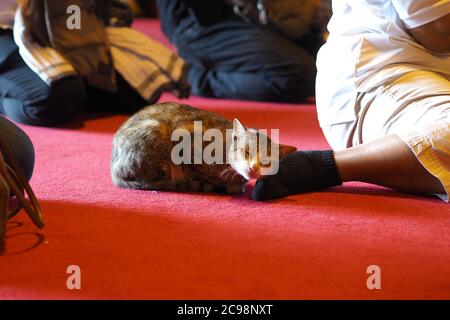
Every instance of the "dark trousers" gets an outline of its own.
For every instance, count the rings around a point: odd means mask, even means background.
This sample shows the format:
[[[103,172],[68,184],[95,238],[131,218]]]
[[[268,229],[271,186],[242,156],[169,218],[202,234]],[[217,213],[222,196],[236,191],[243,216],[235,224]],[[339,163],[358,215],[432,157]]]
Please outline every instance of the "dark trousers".
[[[115,93],[108,92],[86,85],[79,77],[69,77],[56,81],[50,87],[34,73],[25,63],[19,54],[11,32],[0,30],[0,114],[6,115],[14,121],[30,125],[45,126],[57,125],[69,120],[83,108],[106,111],[127,112],[133,112],[146,105],[146,101],[140,97],[138,93],[129,86],[124,79],[118,76],[119,90]]]
[[[231,11],[216,14],[215,21],[211,21],[214,8],[205,9],[207,23],[202,23],[201,18],[195,12],[195,8],[190,7],[185,0],[157,0],[158,7],[164,32],[176,47],[179,53],[190,65],[187,76],[194,94],[210,97],[251,100],[290,102],[302,102],[309,96],[314,95],[316,69],[315,64],[315,55],[320,45],[320,36],[308,35],[298,41],[294,42],[267,28],[246,22]],[[217,0],[210,0],[210,5]],[[219,10],[224,10],[222,5]]]

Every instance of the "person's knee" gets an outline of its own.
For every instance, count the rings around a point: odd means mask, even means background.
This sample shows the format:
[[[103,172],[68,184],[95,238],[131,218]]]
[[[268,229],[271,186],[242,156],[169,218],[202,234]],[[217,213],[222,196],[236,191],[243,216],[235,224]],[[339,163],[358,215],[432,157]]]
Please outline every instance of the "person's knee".
[[[291,76],[293,77],[285,76],[275,76],[271,79],[269,79],[270,83],[269,91],[267,93],[267,100],[274,101],[292,103],[302,103],[306,101],[308,97],[314,96],[314,80],[310,78]]]
[[[85,88],[82,80],[77,77],[69,77],[57,81],[50,86],[45,88],[45,92],[41,95],[45,98],[36,101],[32,101],[12,99],[4,99],[3,104],[3,113],[17,122],[30,125],[41,126],[55,126],[63,123],[69,120],[82,109],[86,96]]]
[[[301,103],[306,101],[308,97],[314,96],[315,92],[315,73],[312,69],[307,71],[295,73],[289,72],[279,71],[262,74],[259,76],[264,80],[259,82],[255,82],[255,84],[260,83],[259,87],[246,83],[239,84],[239,87],[243,90],[243,94],[249,95],[250,99],[255,100],[276,102],[297,103]]]
[[[297,62],[293,61],[289,69],[280,70],[268,75],[266,78],[270,86],[271,93],[273,100],[284,102],[300,103],[306,101],[308,97],[311,97],[315,95],[315,88],[316,68],[314,62],[312,61],[299,61]]]
[[[315,90],[315,67],[310,68],[305,66],[293,68],[289,71],[287,70],[271,70],[256,72],[228,72],[211,70],[190,66],[187,76],[192,88],[192,93],[196,95],[219,98],[261,101],[282,102],[300,103],[305,101],[309,97],[314,96]]]
[[[30,180],[34,169],[35,153],[33,145],[31,141],[24,131],[8,120],[0,115],[0,136],[4,139],[3,143],[4,142],[10,150],[14,158],[17,162],[21,168],[26,178]]]
[[[31,116],[40,121],[43,125],[47,125],[51,126],[61,124],[73,118],[76,114],[80,112],[86,99],[86,93],[83,81],[77,77],[68,77],[55,82],[52,86],[50,86],[48,98],[42,103],[45,107],[40,110],[39,107],[35,107],[35,113]]]
[[[86,99],[86,92],[83,80],[77,77],[68,78],[59,82],[54,85],[50,95],[51,100],[50,107],[51,105],[52,121],[55,123],[61,123],[69,120],[81,111]]]

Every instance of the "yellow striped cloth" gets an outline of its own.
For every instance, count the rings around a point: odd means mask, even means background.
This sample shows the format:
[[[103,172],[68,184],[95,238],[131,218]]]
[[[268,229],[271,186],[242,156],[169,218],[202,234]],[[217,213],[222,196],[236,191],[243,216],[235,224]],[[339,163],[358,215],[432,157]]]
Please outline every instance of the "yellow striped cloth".
[[[175,88],[177,83],[182,80],[185,67],[185,61],[179,57],[168,48],[158,42],[135,30],[125,27],[106,27],[115,69],[146,100],[152,103],[163,90]],[[15,15],[14,25],[13,29],[15,42],[19,48],[19,53],[27,65],[45,82],[49,85],[53,82],[64,77],[76,75],[76,71],[70,63],[59,53],[51,47],[42,47],[28,35],[27,22],[21,10],[17,9]]]

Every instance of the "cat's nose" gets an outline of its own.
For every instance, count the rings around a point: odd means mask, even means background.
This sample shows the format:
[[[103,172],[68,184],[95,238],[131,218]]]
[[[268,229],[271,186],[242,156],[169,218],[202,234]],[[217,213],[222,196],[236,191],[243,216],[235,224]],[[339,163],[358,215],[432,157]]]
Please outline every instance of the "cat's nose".
[[[250,166],[250,168],[251,172],[254,178],[255,178],[259,179],[260,177],[260,166],[256,163],[255,163]]]

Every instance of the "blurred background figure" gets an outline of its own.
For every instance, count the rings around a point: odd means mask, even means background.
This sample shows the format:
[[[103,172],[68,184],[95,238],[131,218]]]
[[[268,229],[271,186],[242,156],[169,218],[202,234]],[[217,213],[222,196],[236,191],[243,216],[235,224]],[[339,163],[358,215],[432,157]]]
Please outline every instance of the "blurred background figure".
[[[325,26],[330,16],[329,1],[309,0],[260,1],[250,0],[223,1],[219,0],[157,0],[158,8],[163,30],[170,40],[176,47],[181,57],[185,59],[189,65],[187,78],[191,85],[193,94],[210,97],[249,100],[289,102],[302,102],[308,97],[313,96],[316,71],[315,62],[316,53],[323,43]]]
[[[0,113],[17,122],[31,125],[44,126],[59,125],[71,119],[84,108],[120,112],[133,112],[148,104],[155,103],[164,91],[169,91],[181,98],[189,96],[189,86],[185,80],[185,62],[170,50],[154,40],[131,28],[132,18],[131,10],[126,0],[63,0],[54,3],[49,0],[31,0],[27,1],[4,0],[0,1]],[[77,5],[81,10],[81,28],[68,29],[59,27],[67,23],[66,7]],[[141,12],[151,13],[151,6]]]

